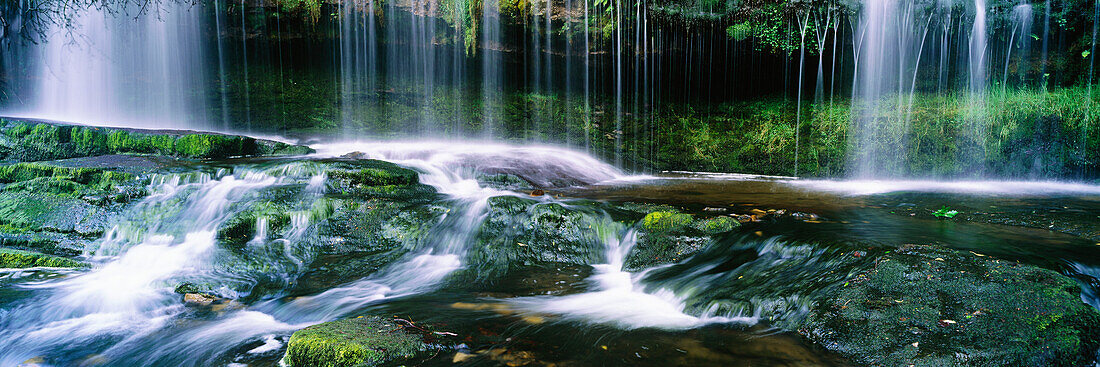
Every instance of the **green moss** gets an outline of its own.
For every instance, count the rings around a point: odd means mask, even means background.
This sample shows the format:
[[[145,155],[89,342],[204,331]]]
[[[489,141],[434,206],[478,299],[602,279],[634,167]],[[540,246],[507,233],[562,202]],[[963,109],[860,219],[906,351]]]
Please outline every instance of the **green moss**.
[[[65,125],[24,121],[0,120],[0,129],[9,139],[0,142],[7,160],[35,161],[94,156],[106,154],[154,154],[186,158],[215,159],[241,156],[305,154],[313,152],[310,148],[240,136],[205,133],[172,132]]]
[[[243,138],[238,136],[231,136],[204,134],[188,134],[177,139],[175,143],[176,152],[183,156],[201,158],[223,158],[235,155],[243,155],[244,151],[243,147],[246,143],[247,138]]]
[[[386,161],[369,160],[342,161],[326,172],[328,179],[327,184],[331,192],[345,195],[404,200],[411,202],[422,202],[429,201],[435,198],[435,189],[427,185],[419,184],[419,173]]]
[[[79,268],[87,265],[77,261],[65,258],[26,251],[0,248],[0,268],[18,268],[41,267],[70,268]]]
[[[642,226],[644,230],[654,232],[665,232],[675,230],[692,223],[692,215],[667,211],[659,211],[647,214],[642,221]]]
[[[0,166],[0,183],[10,183],[26,181],[42,178],[71,181],[98,190],[108,189],[114,186],[134,179],[133,175],[126,173],[104,170],[100,169],[63,167],[37,163],[18,163]]]
[[[336,179],[344,179],[349,180],[351,185],[378,186],[403,185],[412,185],[418,183],[418,174],[410,170],[393,167],[395,169],[367,168],[351,171],[339,170],[329,171],[329,177]]]
[[[847,279],[816,306],[805,324],[795,327],[812,339],[860,364],[898,365],[903,364],[927,365],[937,361],[952,364],[1013,366],[1021,365],[1078,366],[1091,363],[1100,344],[1100,313],[1081,301],[1080,288],[1075,281],[1054,271],[957,251],[925,246],[909,246],[884,256]]]
[[[731,217],[721,216],[702,220],[697,220],[691,224],[694,228],[707,234],[717,234],[731,231],[741,226],[740,223]]]
[[[373,316],[335,321],[311,326],[293,333],[288,343],[287,352],[283,360],[289,367],[307,367],[320,366],[343,367],[372,366],[387,362],[392,362],[411,357],[430,348],[419,335],[406,331],[404,327],[389,319]]]

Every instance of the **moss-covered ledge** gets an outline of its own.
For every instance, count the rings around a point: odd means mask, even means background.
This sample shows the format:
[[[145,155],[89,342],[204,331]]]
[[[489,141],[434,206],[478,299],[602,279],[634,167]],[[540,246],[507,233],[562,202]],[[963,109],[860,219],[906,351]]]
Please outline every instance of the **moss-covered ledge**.
[[[73,125],[54,122],[0,118],[0,161],[39,161],[113,154],[150,154],[182,158],[203,159],[221,159],[233,157],[247,157],[309,154],[314,151],[308,147],[242,136],[202,132],[171,130],[151,130]]]
[[[853,276],[815,306],[804,324],[798,326],[799,332],[829,349],[840,353],[860,365],[902,366],[906,365],[929,366],[952,365],[987,366],[1092,366],[1100,343],[1100,316],[1094,308],[1083,303],[1079,284],[1072,279],[1053,271],[1019,263],[993,259],[985,255],[930,246],[907,246],[881,257]]]
[[[81,262],[71,259],[32,252],[12,249],[0,248],[0,268],[21,268],[42,267],[65,268],[80,268],[88,266]]]
[[[389,362],[395,362],[414,357],[420,353],[431,350],[433,346],[425,342],[424,337],[419,330],[412,332],[407,329],[407,325],[399,324],[397,320],[375,316],[362,316],[357,318],[334,321],[311,326],[294,332],[289,340],[287,352],[283,360],[288,367],[344,367],[373,366]]]

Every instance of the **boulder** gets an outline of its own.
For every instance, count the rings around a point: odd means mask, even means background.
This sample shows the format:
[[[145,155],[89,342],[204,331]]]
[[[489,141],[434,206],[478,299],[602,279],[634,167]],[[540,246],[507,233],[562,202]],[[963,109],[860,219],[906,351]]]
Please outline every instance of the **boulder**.
[[[289,341],[283,363],[290,367],[346,367],[375,366],[384,363],[396,363],[436,348],[425,340],[425,332],[405,321],[374,316],[362,317],[335,321],[314,325],[294,332]]]

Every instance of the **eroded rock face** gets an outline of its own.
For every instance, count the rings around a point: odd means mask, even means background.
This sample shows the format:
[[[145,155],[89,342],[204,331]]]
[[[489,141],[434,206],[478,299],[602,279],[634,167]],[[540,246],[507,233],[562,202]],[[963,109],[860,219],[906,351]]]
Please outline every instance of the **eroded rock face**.
[[[373,366],[385,363],[396,363],[430,350],[437,349],[438,345],[431,345],[426,338],[427,331],[406,321],[376,316],[365,316],[357,318],[334,321],[311,326],[294,332],[289,341],[283,362],[290,367],[304,367],[323,366],[342,367]]]
[[[1079,366],[1091,363],[1100,344],[1100,317],[1096,310],[1082,302],[1079,285],[1073,280],[1054,271],[991,258],[977,254],[926,246],[908,246],[881,257],[818,303],[798,331],[826,348],[839,352],[858,364],[892,366],[906,365],[1057,366]]]

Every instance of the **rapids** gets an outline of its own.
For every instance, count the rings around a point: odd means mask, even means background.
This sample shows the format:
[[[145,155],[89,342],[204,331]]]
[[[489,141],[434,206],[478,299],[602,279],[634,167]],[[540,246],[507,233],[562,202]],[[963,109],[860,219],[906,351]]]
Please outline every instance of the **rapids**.
[[[450,322],[454,328],[481,328],[506,337],[498,347],[507,349],[514,339],[545,359],[605,363],[726,363],[756,358],[770,363],[843,364],[777,327],[783,319],[802,317],[824,284],[845,269],[837,265],[844,248],[890,247],[906,243],[935,243],[1053,267],[1081,281],[1084,301],[1097,308],[1097,266],[1097,247],[1087,239],[1043,230],[972,222],[934,222],[889,212],[890,208],[930,207],[944,203],[961,206],[992,205],[1019,212],[1076,201],[1072,210],[1096,211],[1096,186],[1069,183],[812,181],[770,176],[687,174],[632,176],[587,155],[551,146],[524,147],[485,143],[357,143],[315,144],[316,154],[303,160],[237,161],[188,173],[156,175],[149,180],[148,197],[131,206],[117,224],[84,252],[93,268],[81,271],[40,268],[2,273],[0,283],[0,365],[18,365],[27,361],[50,365],[276,365],[292,331],[314,324],[374,312],[408,315],[425,322]],[[417,170],[422,183],[435,188],[448,209],[421,239],[403,244],[409,251],[379,270],[342,284],[311,288],[296,285],[319,258],[312,241],[331,190],[323,163],[350,158],[387,160]],[[602,260],[579,266],[523,264],[495,282],[464,282],[464,274],[479,269],[468,254],[487,222],[492,199],[507,196],[594,213],[584,241]],[[749,225],[756,235],[727,236],[679,259],[638,270],[626,266],[639,240],[639,224],[615,219],[615,213],[590,205],[632,200],[670,203],[691,207],[768,207],[810,211],[834,220],[819,224],[787,220]],[[234,215],[259,204],[273,190],[286,190],[295,206],[287,229],[277,230],[267,218],[258,218],[245,247],[236,250],[218,238],[218,230]],[[215,292],[231,300],[211,312],[182,304],[173,289],[180,281],[228,284]],[[497,188],[478,180],[486,174],[511,174],[554,193],[541,196]],[[731,292],[751,295],[749,303],[726,305],[713,297]],[[425,365],[446,364],[448,356],[424,361]],[[739,351],[738,345],[752,345],[756,352]]]

